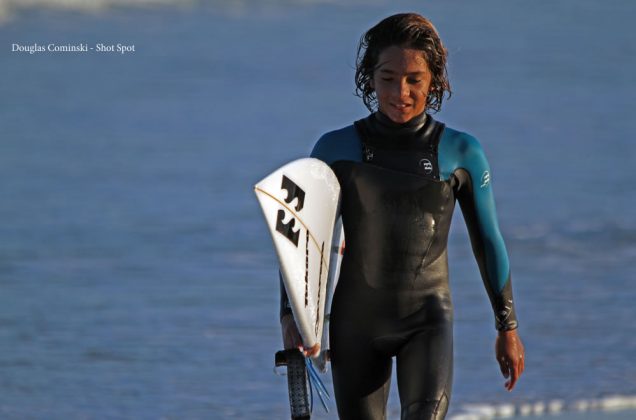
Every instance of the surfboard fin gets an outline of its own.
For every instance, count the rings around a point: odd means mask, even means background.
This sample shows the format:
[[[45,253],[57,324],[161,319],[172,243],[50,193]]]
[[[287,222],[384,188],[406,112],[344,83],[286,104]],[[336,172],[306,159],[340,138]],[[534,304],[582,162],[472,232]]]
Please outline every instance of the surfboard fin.
[[[312,361],[308,358],[306,358],[305,361],[309,373],[310,383],[316,391],[320,399],[322,405],[326,412],[329,413],[329,409],[327,404],[330,400],[330,396],[324,384],[320,378],[313,365]],[[312,400],[314,399],[312,394]]]

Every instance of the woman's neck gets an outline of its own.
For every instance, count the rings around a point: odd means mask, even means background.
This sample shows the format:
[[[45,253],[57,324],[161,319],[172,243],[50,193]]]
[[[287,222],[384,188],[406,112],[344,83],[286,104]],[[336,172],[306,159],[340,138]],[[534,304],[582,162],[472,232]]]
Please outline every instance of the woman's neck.
[[[427,114],[424,112],[414,117],[410,120],[404,123],[397,123],[393,121],[379,110],[375,112],[375,116],[379,124],[389,129],[399,129],[402,131],[416,131],[423,127],[426,122],[427,118]]]

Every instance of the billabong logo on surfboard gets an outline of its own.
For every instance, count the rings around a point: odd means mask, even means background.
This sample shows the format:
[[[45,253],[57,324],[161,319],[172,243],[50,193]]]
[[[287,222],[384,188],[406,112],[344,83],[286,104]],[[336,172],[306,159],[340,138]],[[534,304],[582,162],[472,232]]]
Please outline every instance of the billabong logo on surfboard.
[[[283,175],[281,189],[287,191],[287,197],[284,199],[287,204],[291,204],[294,199],[298,200],[295,207],[296,211],[301,211],[304,205],[305,192],[296,184],[287,177],[288,176]],[[285,215],[285,211],[281,209],[277,212],[276,230],[290,240],[296,247],[298,244],[299,234],[300,230],[296,231],[293,230],[296,220],[292,217],[288,223],[284,223]]]

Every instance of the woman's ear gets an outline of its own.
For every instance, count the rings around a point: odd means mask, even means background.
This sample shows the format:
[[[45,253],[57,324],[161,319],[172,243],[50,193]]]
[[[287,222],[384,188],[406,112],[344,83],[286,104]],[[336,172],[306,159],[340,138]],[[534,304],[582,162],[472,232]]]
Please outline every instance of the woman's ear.
[[[372,77],[369,81],[369,85],[374,91],[375,89],[374,79]]]

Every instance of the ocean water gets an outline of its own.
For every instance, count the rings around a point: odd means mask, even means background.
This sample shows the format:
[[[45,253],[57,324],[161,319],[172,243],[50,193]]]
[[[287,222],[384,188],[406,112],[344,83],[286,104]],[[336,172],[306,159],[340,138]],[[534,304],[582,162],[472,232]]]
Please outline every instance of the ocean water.
[[[120,1],[81,2],[0,0],[0,383],[0,419],[132,419],[287,418],[286,378],[272,374],[274,352],[281,347],[278,322],[276,260],[251,186],[284,162],[306,155],[319,135],[367,115],[361,101],[353,95],[354,50],[362,32],[388,14],[412,9],[432,18],[450,53],[449,72],[454,93],[437,118],[480,139],[490,160],[501,228],[509,250],[522,339],[526,347],[526,371],[512,394],[507,392],[495,362],[493,320],[459,211],[450,238],[451,283],[455,308],[455,374],[450,416],[470,418],[569,410],[594,412],[606,408],[636,408],[636,339],[633,268],[636,257],[636,190],[630,182],[635,161],[636,35],[632,24],[636,3],[616,0],[405,2],[255,1],[222,2]],[[134,53],[12,53],[13,45],[80,44],[135,45]],[[388,409],[393,419],[400,410],[394,386]],[[333,403],[331,415],[316,410],[316,418],[336,418]]]

